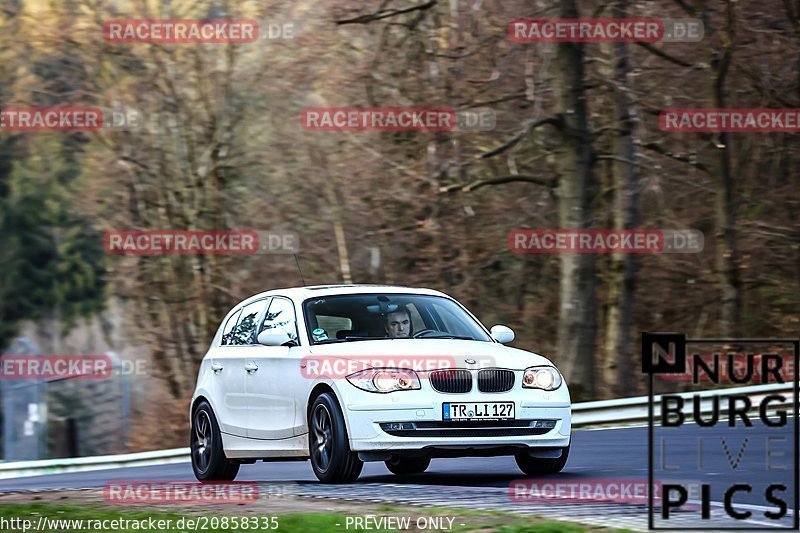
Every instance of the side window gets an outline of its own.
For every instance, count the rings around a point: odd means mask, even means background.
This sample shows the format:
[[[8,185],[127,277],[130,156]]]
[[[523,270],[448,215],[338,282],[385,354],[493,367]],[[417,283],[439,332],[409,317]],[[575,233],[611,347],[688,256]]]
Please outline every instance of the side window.
[[[292,302],[286,298],[274,297],[262,325],[261,331],[275,329],[280,329],[286,332],[292,340],[298,341],[296,322],[294,308]]]
[[[235,345],[244,345],[251,344],[253,339],[253,335],[256,329],[258,316],[269,300],[263,299],[252,303],[243,308],[241,315],[230,337],[230,344]]]
[[[231,315],[224,327],[220,343],[221,346],[232,344],[231,339],[231,334],[236,324],[241,313],[241,308],[238,311]]]

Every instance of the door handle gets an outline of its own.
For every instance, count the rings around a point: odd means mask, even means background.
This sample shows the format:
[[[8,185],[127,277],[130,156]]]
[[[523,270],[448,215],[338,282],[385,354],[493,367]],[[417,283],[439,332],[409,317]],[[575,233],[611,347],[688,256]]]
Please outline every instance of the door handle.
[[[212,371],[216,374],[218,374],[222,371],[224,367],[220,364],[218,363],[212,363],[211,366]]]
[[[248,363],[244,365],[244,369],[249,373],[247,374],[251,374],[258,370],[258,366],[254,363]]]

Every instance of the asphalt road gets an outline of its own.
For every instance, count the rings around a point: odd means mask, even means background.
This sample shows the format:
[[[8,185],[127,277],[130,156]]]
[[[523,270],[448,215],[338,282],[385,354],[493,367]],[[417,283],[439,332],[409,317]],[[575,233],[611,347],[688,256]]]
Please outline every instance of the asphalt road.
[[[764,510],[774,509],[774,505],[765,500],[764,491],[770,483],[784,483],[788,489],[780,495],[792,510],[794,499],[793,426],[790,422],[783,427],[773,429],[755,421],[753,427],[726,427],[701,428],[693,424],[675,428],[656,430],[654,456],[655,478],[665,483],[674,480],[696,485],[690,499],[699,498],[699,484],[710,484],[712,502],[723,502],[725,490],[734,483],[748,483],[754,488],[751,493],[738,493],[733,500],[738,504],[749,504],[760,518]],[[336,497],[337,491],[352,490],[377,484],[406,485],[410,488],[429,487],[433,493],[458,495],[459,487],[474,493],[483,486],[488,493],[505,494],[511,482],[523,478],[512,457],[485,458],[435,459],[426,473],[401,477],[392,475],[382,463],[367,463],[358,482],[348,488],[344,486],[327,487],[325,491],[328,497]],[[647,480],[647,427],[624,428],[575,431],[568,465],[561,474],[548,477],[548,481],[592,481]],[[73,488],[101,488],[109,481],[194,481],[190,464],[182,464],[115,469],[0,480],[0,493],[10,491]],[[237,481],[294,482],[301,486],[316,486],[316,480],[307,461],[306,462],[260,463],[242,466]],[[703,450],[698,459],[698,442]]]

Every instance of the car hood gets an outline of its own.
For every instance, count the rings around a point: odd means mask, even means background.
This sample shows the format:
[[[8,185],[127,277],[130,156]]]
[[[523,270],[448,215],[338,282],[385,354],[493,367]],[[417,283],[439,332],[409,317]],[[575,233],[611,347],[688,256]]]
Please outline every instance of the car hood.
[[[520,370],[537,365],[553,365],[548,359],[538,354],[505,346],[499,343],[448,339],[379,339],[326,344],[312,346],[308,351],[313,358],[337,358],[360,363],[364,368],[373,367],[393,367],[412,368],[416,370],[432,370],[436,368],[501,368]]]

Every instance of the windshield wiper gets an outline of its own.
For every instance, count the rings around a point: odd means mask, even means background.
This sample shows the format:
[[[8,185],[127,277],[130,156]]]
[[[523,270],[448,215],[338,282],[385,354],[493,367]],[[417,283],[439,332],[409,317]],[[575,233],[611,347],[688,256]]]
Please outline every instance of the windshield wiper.
[[[315,342],[315,345],[328,344],[332,343],[345,342],[361,341],[368,340],[375,340],[382,339],[379,337],[363,337],[349,336],[342,339],[329,339]]]
[[[427,336],[417,337],[420,339],[446,339],[467,340],[476,340],[475,338],[467,336],[447,335],[436,335],[432,336]]]
[[[329,339],[315,342],[314,345],[320,345],[345,342],[349,342],[373,340],[384,340],[411,339],[415,337],[400,337],[396,338],[388,337],[367,337],[349,336],[342,339]],[[433,336],[416,337],[416,339],[444,339],[467,340],[476,340],[475,338],[467,336],[447,335],[437,335]]]

